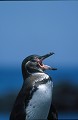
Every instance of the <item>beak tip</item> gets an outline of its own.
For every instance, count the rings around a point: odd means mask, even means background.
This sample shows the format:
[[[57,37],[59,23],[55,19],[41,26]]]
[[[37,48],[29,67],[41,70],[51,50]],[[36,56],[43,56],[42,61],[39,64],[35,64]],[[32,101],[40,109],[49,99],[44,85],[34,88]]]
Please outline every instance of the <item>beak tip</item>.
[[[57,70],[57,68],[52,68],[52,70]]]
[[[50,52],[50,55],[56,54],[54,52]]]

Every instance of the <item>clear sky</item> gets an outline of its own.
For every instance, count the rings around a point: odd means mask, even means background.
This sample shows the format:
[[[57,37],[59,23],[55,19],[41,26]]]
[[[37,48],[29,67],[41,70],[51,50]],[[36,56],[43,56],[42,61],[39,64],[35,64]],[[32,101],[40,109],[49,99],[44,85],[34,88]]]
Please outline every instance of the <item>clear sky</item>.
[[[51,62],[58,65],[60,64],[63,65],[78,65],[78,3],[76,0],[75,2],[71,1],[59,1],[51,2],[53,1],[38,2],[34,1],[26,2],[1,2],[0,0],[0,66],[8,66],[6,65],[15,66],[13,65],[19,66],[24,58],[29,55],[32,54],[37,54],[42,55],[47,53],[51,51],[55,52],[55,54],[52,58],[50,57],[47,61],[51,63]]]

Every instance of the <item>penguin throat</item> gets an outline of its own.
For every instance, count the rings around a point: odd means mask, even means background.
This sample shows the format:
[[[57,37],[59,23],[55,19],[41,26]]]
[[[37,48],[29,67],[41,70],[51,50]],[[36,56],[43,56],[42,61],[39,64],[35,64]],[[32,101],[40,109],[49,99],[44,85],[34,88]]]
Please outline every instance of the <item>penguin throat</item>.
[[[39,74],[39,72],[42,73],[43,73],[42,69],[39,68],[35,69],[37,68],[32,69],[34,70],[27,68],[27,74],[32,75],[30,74],[37,73],[38,72]]]

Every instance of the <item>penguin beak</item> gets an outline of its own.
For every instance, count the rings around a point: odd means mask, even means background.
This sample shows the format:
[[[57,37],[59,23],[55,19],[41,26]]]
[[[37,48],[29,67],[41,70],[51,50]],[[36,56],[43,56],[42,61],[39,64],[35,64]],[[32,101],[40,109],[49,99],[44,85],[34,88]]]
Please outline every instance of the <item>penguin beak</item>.
[[[56,53],[52,52],[51,52],[42,56],[40,56],[40,59],[43,60]]]
[[[47,54],[39,57],[39,61],[40,60],[38,63],[39,67],[43,69],[44,70],[57,70],[57,68],[49,67],[51,66],[45,65],[43,64],[42,61],[47,58],[54,54],[55,53],[51,52]]]

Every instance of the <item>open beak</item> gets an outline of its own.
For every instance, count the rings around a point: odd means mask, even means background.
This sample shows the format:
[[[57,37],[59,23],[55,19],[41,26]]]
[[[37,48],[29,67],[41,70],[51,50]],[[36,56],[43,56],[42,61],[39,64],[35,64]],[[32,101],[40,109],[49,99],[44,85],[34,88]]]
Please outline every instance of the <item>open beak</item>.
[[[42,61],[47,58],[54,54],[55,53],[51,52],[47,54],[39,57],[39,62],[38,63],[39,67],[43,69],[44,70],[57,70],[57,68],[49,67],[51,66],[45,65],[43,64]]]

